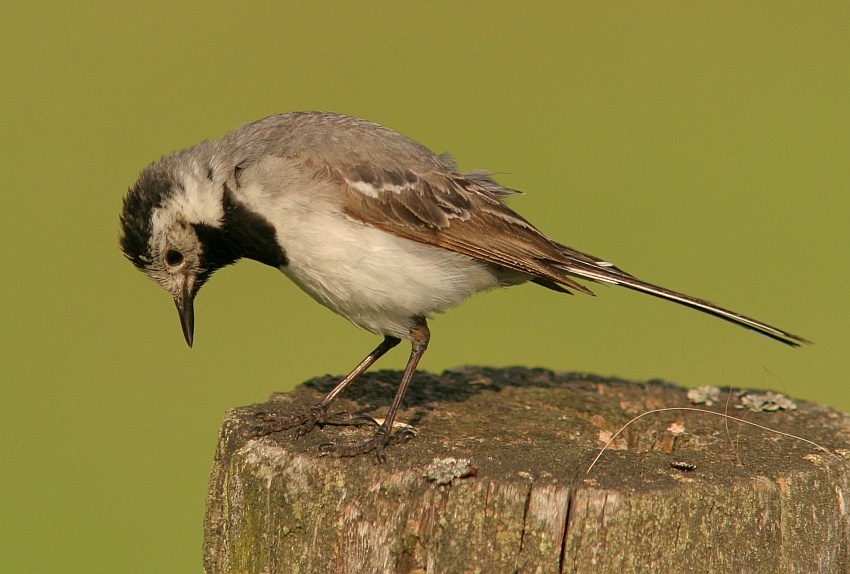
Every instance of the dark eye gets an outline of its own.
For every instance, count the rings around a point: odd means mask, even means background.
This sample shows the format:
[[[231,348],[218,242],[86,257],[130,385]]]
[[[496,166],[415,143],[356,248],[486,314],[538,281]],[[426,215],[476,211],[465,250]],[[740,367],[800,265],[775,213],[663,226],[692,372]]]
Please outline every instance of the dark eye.
[[[178,251],[174,250],[169,250],[166,254],[165,258],[168,265],[173,267],[179,265],[183,262],[184,258],[182,254]]]

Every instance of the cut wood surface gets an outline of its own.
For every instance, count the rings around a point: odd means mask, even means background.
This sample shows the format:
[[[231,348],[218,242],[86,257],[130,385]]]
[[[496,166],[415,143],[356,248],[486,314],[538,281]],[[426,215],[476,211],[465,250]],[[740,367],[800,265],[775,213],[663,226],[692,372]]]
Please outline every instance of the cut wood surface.
[[[416,373],[399,419],[418,428],[416,438],[387,448],[388,463],[378,464],[374,456],[336,458],[320,455],[319,445],[330,440],[362,438],[373,428],[326,426],[296,439],[293,430],[253,439],[258,411],[299,412],[318,400],[338,379],[327,377],[311,380],[289,393],[273,395],[268,403],[235,409],[226,414],[212,471],[205,528],[204,559],[207,573],[595,573],[648,572],[825,573],[850,572],[850,471],[850,417],[825,406],[799,400],[769,412],[748,412],[737,389],[721,389],[720,400],[710,406],[690,402],[686,389],[660,381],[640,383],[540,369],[467,367],[438,374]],[[365,375],[331,408],[382,416],[398,384],[399,372],[381,371]],[[603,445],[624,423],[648,410],[667,407],[702,408],[735,416],[813,441],[827,449],[729,420],[703,413],[675,411],[651,414],[630,425],[586,472]]]

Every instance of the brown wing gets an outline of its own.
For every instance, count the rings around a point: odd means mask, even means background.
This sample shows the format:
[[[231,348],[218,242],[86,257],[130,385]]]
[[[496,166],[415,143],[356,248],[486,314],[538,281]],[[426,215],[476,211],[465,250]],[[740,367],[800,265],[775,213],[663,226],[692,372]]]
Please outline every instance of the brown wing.
[[[552,241],[501,202],[500,197],[518,192],[502,187],[483,170],[462,174],[448,155],[438,156],[416,141],[377,124],[353,117],[321,112],[300,112],[269,117],[225,135],[222,145],[237,149],[241,155],[261,157],[270,153],[300,162],[305,170],[305,176],[333,180],[346,214],[352,218],[406,238],[459,253],[534,276],[550,288],[558,284],[587,293],[588,289],[569,277],[564,267],[578,262],[596,268],[605,263]]]
[[[549,238],[499,200],[499,196],[512,192],[501,187],[484,172],[463,174],[451,169],[424,172],[405,169],[394,171],[376,171],[374,167],[364,164],[351,166],[335,174],[343,183],[342,199],[345,213],[353,218],[412,240],[433,245],[538,277],[535,281],[553,289],[560,285],[593,295],[589,289],[573,280],[570,275],[593,281],[617,284],[691,307],[753,330],[791,346],[808,343],[806,339],[706,301],[639,280],[607,262],[563,245]]]
[[[345,167],[345,172],[337,171],[337,178],[344,183],[342,198],[345,213],[353,218],[414,241],[429,244],[515,270],[589,294],[590,290],[569,277],[567,268],[579,265],[597,268],[602,273],[622,274],[616,268],[585,254],[575,251],[548,238],[525,219],[502,203],[498,197],[512,191],[501,187],[484,172],[460,173],[451,169],[424,172],[407,169],[396,171],[377,171],[373,165],[360,164]]]
[[[565,246],[547,237],[522,217],[501,202],[500,197],[517,192],[500,186],[485,172],[479,171],[462,174],[447,156],[437,156],[420,144],[381,126],[353,118],[321,114],[298,134],[302,144],[296,153],[316,177],[328,177],[336,182],[344,212],[351,218],[415,241],[432,245],[534,276],[536,282],[553,289],[560,285],[589,294],[593,292],[570,277],[619,285],[688,306],[761,333],[789,345],[797,346],[808,341],[798,336],[706,301],[642,281],[605,261]],[[325,129],[332,124],[338,129]]]

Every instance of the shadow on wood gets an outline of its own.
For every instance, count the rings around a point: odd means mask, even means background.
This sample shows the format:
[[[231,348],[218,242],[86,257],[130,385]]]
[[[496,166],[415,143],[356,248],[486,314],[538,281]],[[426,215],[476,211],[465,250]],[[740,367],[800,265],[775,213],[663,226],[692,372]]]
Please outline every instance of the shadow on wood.
[[[641,383],[539,369],[469,367],[435,375],[417,372],[399,418],[418,427],[416,439],[387,448],[388,464],[377,465],[373,456],[340,459],[319,456],[318,445],[331,439],[363,436],[372,429],[326,426],[296,440],[292,431],[261,438],[249,438],[258,411],[297,412],[319,399],[335,382],[329,377],[311,380],[290,393],[274,395],[269,403],[229,410],[223,425],[212,473],[205,529],[205,569],[207,573],[469,573],[746,572],[850,572],[850,520],[848,472],[850,417],[819,404],[797,402],[797,409],[747,414],[746,419],[815,441],[831,451],[831,455],[802,442],[730,421],[728,434],[722,418],[691,412],[668,412],[646,417],[630,426],[587,474],[586,469],[608,437],[634,416],[653,408],[693,405],[682,388],[660,381]],[[383,371],[367,374],[334,405],[339,410],[362,410],[378,416],[391,400],[400,374]],[[729,389],[711,409],[723,413]],[[746,413],[729,405],[730,415]]]

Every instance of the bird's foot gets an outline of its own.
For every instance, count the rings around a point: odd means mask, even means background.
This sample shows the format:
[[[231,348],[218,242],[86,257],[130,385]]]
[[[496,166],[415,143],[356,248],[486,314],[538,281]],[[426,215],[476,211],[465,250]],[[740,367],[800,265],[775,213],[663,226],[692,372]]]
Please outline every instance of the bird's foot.
[[[268,412],[259,412],[256,416],[260,419],[260,423],[253,428],[254,436],[263,436],[292,428],[296,428],[296,436],[302,436],[312,430],[316,425],[321,423],[327,416],[327,408],[317,403],[305,411],[297,414],[283,415],[278,413]]]
[[[321,455],[330,455],[336,457],[351,457],[374,452],[379,463],[384,463],[388,459],[383,449],[387,446],[404,442],[414,437],[416,433],[413,428],[407,425],[401,430],[391,434],[382,424],[370,438],[358,441],[340,441],[323,443],[320,447]]]
[[[263,436],[296,427],[296,436],[300,437],[310,432],[315,426],[327,424],[344,426],[351,425],[362,425],[366,424],[378,426],[379,423],[367,415],[353,413],[339,412],[328,415],[327,407],[317,403],[304,412],[290,415],[283,415],[276,413],[264,412],[256,413],[261,422],[252,429],[255,436]]]

